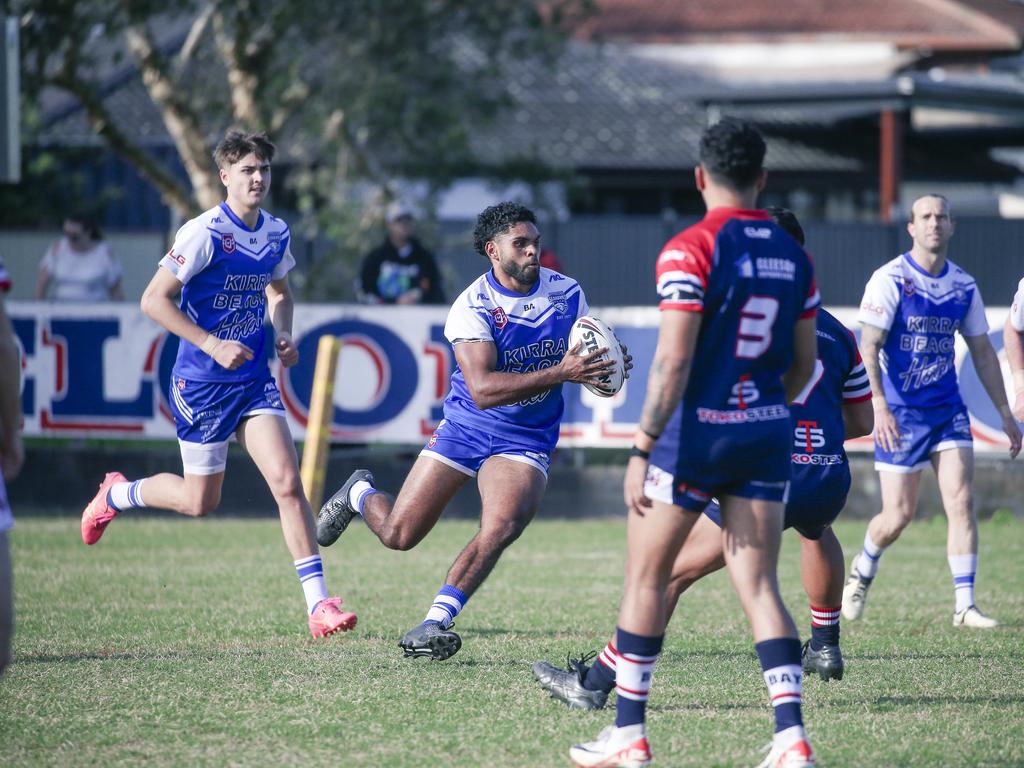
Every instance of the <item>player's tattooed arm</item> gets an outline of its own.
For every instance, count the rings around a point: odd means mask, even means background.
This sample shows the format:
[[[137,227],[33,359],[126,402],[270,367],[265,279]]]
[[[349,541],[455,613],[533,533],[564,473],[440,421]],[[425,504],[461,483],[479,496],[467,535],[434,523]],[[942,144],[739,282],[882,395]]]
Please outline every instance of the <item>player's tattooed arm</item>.
[[[634,436],[634,450],[627,465],[623,488],[625,505],[630,512],[640,515],[651,506],[651,500],[643,493],[648,465],[647,457],[675,409],[679,406],[688,381],[702,317],[699,312],[662,312],[657,346],[648,376],[648,386],[637,430]]]
[[[866,323],[861,323],[860,352],[873,395],[872,402],[874,413],[874,428],[875,442],[888,451],[894,450],[899,441],[899,427],[884,396],[880,359],[881,351],[888,337],[888,330]]]
[[[689,312],[662,312],[657,345],[649,373],[647,391],[639,423],[639,431],[636,446],[647,451],[652,447],[656,436],[660,435],[675,409],[679,404],[687,384],[702,317],[699,313]]]

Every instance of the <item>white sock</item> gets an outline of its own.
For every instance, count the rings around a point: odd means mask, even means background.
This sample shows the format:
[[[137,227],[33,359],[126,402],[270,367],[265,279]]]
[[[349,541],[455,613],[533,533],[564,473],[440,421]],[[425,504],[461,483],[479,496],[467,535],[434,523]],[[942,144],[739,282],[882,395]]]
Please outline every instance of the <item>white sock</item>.
[[[301,584],[306,602],[308,614],[312,613],[320,601],[328,597],[322,562],[319,554],[293,561]]]
[[[776,732],[773,737],[773,743],[778,745],[784,748],[795,742],[806,739],[806,734],[804,726],[803,725],[792,726],[781,731]]]
[[[144,478],[143,480],[116,483],[109,488],[108,495],[108,501],[117,511],[122,511],[145,506],[141,493],[141,487],[144,482]]]
[[[871,538],[869,532],[866,532],[864,540],[863,548],[857,559],[856,568],[857,572],[863,577],[867,579],[873,578],[877,574],[880,557],[886,549],[875,544]]]
[[[953,578],[955,597],[955,611],[959,612],[975,604],[974,591],[974,584],[977,567],[978,556],[973,554],[965,555],[948,555],[947,559]]]
[[[610,738],[612,746],[623,746],[631,744],[645,736],[645,723],[639,723],[626,726],[616,727]]]
[[[349,503],[357,510],[358,514],[363,515],[363,503],[367,495],[372,492],[376,492],[376,489],[369,483],[363,480],[355,482],[349,492]]]

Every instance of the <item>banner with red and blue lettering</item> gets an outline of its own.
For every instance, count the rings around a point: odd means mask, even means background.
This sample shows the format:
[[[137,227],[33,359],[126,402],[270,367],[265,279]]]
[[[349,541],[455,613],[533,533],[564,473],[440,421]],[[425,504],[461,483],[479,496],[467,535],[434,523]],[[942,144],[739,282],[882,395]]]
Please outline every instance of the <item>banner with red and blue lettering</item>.
[[[131,304],[82,305],[61,303],[9,302],[8,307],[22,354],[22,400],[27,436],[132,437],[142,439],[173,439],[176,434],[166,399],[178,342]],[[444,307],[379,307],[355,305],[300,305],[295,310],[294,335],[302,357],[297,365],[285,370],[273,359],[270,366],[279,383],[294,437],[304,437],[318,341],[324,333],[338,336],[344,341],[336,372],[332,439],[337,442],[422,445],[438,423],[455,357],[442,333],[447,311]],[[575,384],[564,387],[566,407],[560,444],[564,447],[627,447],[630,443],[646,391],[647,373],[656,343],[659,314],[656,308],[593,308],[592,313],[611,325],[635,359],[631,378],[615,397],[601,399]],[[963,343],[958,339],[957,359],[962,395],[971,413],[976,450],[1004,453],[1007,443],[996,411],[987,397]],[[1001,357],[1008,391],[1010,378],[1002,351],[1002,329],[1007,309],[987,309],[993,344]],[[856,329],[856,309],[839,308],[832,311],[852,329]],[[870,449],[870,438],[850,443],[852,449]]]

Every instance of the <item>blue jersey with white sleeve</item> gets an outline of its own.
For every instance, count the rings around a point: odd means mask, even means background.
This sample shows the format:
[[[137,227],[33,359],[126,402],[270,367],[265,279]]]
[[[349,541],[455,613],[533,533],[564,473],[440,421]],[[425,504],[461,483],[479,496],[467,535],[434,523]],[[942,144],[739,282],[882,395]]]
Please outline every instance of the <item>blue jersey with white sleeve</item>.
[[[583,291],[576,281],[549,269],[541,268],[537,282],[529,294],[523,295],[509,290],[500,285],[491,271],[481,276],[459,295],[451,307],[444,330],[445,335],[451,344],[489,342],[495,344],[497,355],[496,370],[511,373],[525,373],[557,365],[568,351],[568,339],[572,324],[589,310]],[[560,385],[512,404],[480,409],[473,400],[461,370],[457,364],[451,379],[450,392],[444,403],[444,418],[494,436],[513,437],[541,451],[550,452],[557,442],[564,405]]]
[[[290,233],[286,223],[261,210],[255,227],[250,229],[224,202],[186,223],[178,230],[172,248],[159,263],[183,284],[180,308],[191,320],[217,338],[241,342],[253,350],[254,358],[234,370],[225,369],[187,340],[181,339],[173,372],[175,376],[190,380],[217,382],[245,382],[268,374],[264,327],[266,304],[265,288],[270,282],[284,277],[296,263],[289,249]]]
[[[955,333],[959,331],[963,336],[983,335],[989,330],[979,289],[971,276],[951,261],[947,261],[940,275],[932,275],[920,267],[907,252],[875,271],[866,286],[858,316],[860,322],[885,330],[888,334],[879,356],[885,398],[889,405],[919,408],[962,403],[958,387],[954,362]]]

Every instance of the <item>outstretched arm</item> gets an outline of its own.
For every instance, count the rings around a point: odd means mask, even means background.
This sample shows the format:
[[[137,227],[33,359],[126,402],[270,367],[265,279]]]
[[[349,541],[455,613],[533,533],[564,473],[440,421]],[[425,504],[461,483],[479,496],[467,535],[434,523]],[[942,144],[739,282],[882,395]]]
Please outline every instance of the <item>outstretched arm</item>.
[[[964,337],[974,363],[976,372],[992,402],[998,410],[1002,419],[1002,427],[1010,441],[1010,454],[1013,458],[1020,452],[1022,443],[1021,431],[1007,401],[1003,378],[998,358],[987,334]]]

